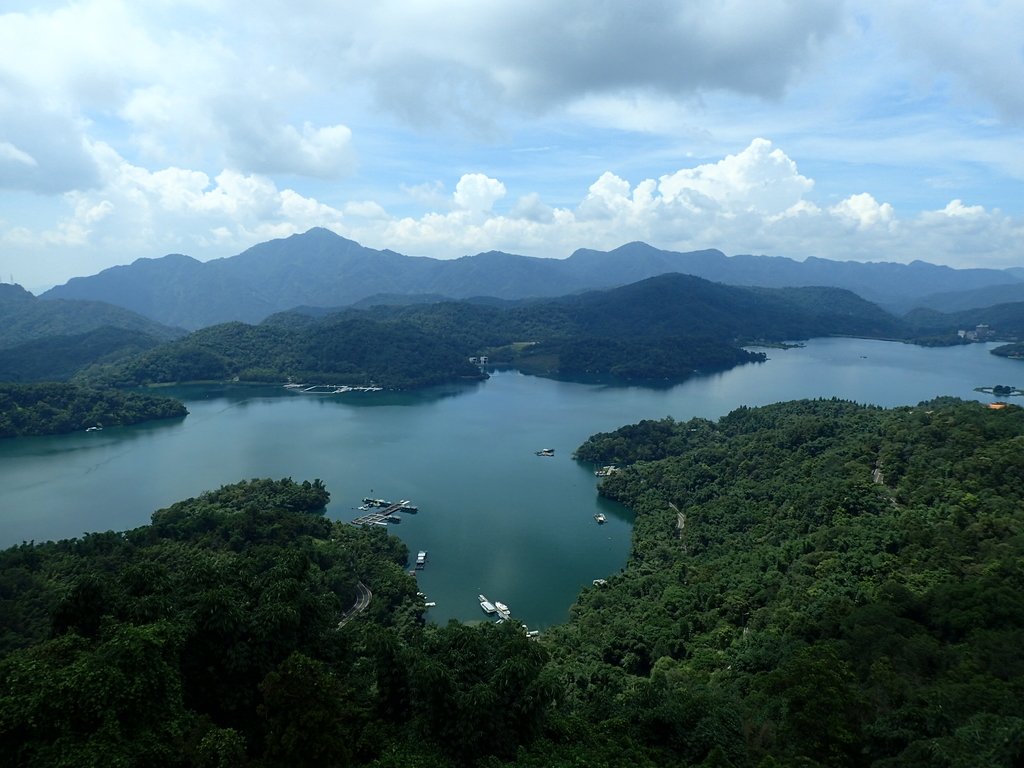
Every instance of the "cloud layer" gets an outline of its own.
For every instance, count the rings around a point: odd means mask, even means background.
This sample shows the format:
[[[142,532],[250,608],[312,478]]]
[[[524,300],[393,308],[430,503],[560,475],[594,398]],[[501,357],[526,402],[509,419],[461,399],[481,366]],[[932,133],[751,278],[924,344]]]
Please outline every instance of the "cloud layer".
[[[716,161],[678,169],[655,178],[632,182],[607,171],[594,181],[573,206],[550,206],[535,192],[510,201],[503,181],[478,173],[463,174],[446,195],[443,185],[431,186],[432,198],[444,203],[416,217],[394,215],[374,201],[351,201],[337,208],[276,184],[266,176],[226,170],[216,176],[172,167],[153,172],[127,162],[106,145],[91,148],[103,181],[97,188],[67,195],[70,210],[54,228],[40,231],[8,226],[1,235],[4,246],[56,253],[63,251],[156,254],[181,251],[202,258],[231,255],[257,242],[323,226],[370,246],[444,258],[495,249],[540,256],[564,257],[578,247],[609,249],[635,239],[677,251],[717,246],[729,253],[765,253],[800,258],[811,256],[839,259],[906,261],[921,259],[957,265],[1017,265],[1024,221],[953,198],[945,207],[901,217],[890,204],[876,200],[869,192],[856,192],[827,207],[813,201],[814,181],[801,173],[795,161],[766,139],[757,138],[741,151]]]
[[[447,258],[491,248],[560,257],[581,246],[607,248],[638,238],[669,249],[716,247],[732,252],[1008,266],[1020,262],[1024,121],[1024,61],[1017,32],[1024,27],[1024,6],[1014,0],[897,0],[884,4],[859,0],[732,0],[480,3],[475,0],[386,0],[359,4],[304,0],[279,13],[230,0],[130,3],[125,0],[9,0],[0,16],[0,269],[36,289],[118,263],[180,250],[202,258],[230,255],[260,240],[323,225],[373,246]]]

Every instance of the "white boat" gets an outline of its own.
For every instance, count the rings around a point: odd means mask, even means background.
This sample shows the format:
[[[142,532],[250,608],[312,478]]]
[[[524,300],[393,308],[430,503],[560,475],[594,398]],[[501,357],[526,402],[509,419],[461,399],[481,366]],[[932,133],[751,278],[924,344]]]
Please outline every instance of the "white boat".
[[[598,513],[594,515],[595,521],[599,524],[604,524],[606,521],[606,516],[602,513]]]
[[[481,607],[485,613],[489,614],[493,614],[497,612],[496,606],[489,601],[487,599],[482,593],[478,597]]]
[[[494,605],[496,609],[499,613],[509,613],[509,608],[503,603],[499,601],[495,601]]]
[[[427,556],[427,551],[419,551],[416,558],[415,569],[422,569],[424,568]]]

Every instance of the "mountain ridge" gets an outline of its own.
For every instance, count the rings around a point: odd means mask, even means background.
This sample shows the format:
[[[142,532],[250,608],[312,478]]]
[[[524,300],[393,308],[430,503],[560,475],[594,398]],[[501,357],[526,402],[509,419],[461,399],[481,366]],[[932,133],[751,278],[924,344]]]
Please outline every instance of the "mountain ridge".
[[[42,294],[40,298],[96,299],[116,304],[170,325],[194,329],[228,321],[258,322],[272,314],[299,306],[326,307],[351,305],[377,294],[432,294],[461,299],[484,295],[500,299],[544,298],[623,285],[673,271],[731,285],[773,287],[825,286],[848,289],[869,300],[887,306],[946,291],[1024,283],[1014,273],[988,269],[957,269],[916,261],[908,265],[889,262],[841,262],[815,257],[800,262],[781,256],[727,255],[715,249],[681,252],[663,250],[642,242],[630,242],[610,251],[580,248],[564,259],[549,259],[492,251],[445,260],[369,248],[321,227],[301,234],[257,244],[239,254],[203,262],[178,254],[107,269],[93,276],[75,278]]]

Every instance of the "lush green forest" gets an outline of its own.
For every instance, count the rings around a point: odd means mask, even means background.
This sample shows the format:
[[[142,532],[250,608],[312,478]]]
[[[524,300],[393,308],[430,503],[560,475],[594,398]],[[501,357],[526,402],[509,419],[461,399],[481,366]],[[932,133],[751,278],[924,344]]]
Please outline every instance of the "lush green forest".
[[[347,309],[330,316],[339,324],[368,316],[382,322],[404,322],[430,335],[456,344],[469,355],[487,355],[493,363],[513,365],[526,372],[571,377],[607,376],[625,380],[683,379],[697,371],[721,369],[765,359],[763,354],[742,349],[743,344],[835,334],[904,338],[908,333],[898,319],[847,291],[828,288],[756,289],[723,285],[687,275],[665,274],[623,287],[558,298],[514,303],[455,302],[417,303],[401,306],[392,302],[362,310]],[[293,330],[314,328],[322,321],[322,311],[311,310],[274,315],[264,324]]]
[[[754,288],[723,285],[688,275],[666,274],[617,288],[535,301],[502,302],[481,300],[399,303],[395,296],[381,297],[382,305],[333,312],[312,308],[276,314],[257,326],[236,322],[207,327],[186,337],[155,346],[156,336],[136,330],[101,328],[75,335],[61,334],[32,339],[0,352],[0,379],[23,381],[72,378],[96,386],[127,386],[203,380],[319,383],[345,385],[375,384],[399,390],[482,376],[467,360],[472,356],[487,355],[493,363],[513,365],[529,373],[567,377],[602,376],[625,380],[679,380],[699,371],[717,370],[764,359],[763,354],[742,349],[744,345],[828,335],[851,335],[912,340],[928,344],[960,343],[953,317],[929,312],[912,322],[900,320],[849,291],[833,288]],[[39,305],[58,305],[18,294],[9,299],[12,306],[27,311]]]
[[[387,388],[412,388],[456,380],[484,378],[479,369],[468,362],[468,356],[455,341],[429,334],[410,324],[349,317],[289,325],[274,323],[255,326],[232,322],[207,328],[113,366],[96,367],[84,373],[83,380],[112,386],[133,386],[167,382],[240,380],[245,381],[323,383],[346,385],[376,384]]]
[[[627,571],[583,595],[569,624],[551,638],[557,660],[574,667],[575,701],[588,721],[621,722],[631,739],[691,765],[716,755],[716,765],[925,766],[1017,766],[1024,760],[1024,665],[1019,651],[1024,641],[1024,410],[992,411],[977,403],[940,400],[890,411],[835,401],[801,402],[735,411],[718,422],[648,421],[590,439],[577,453],[584,460],[629,466],[604,480],[601,493],[630,505],[637,513],[634,550]]]
[[[320,482],[253,480],[207,493],[156,512],[150,526],[56,543],[18,546],[0,553],[0,749],[16,765],[409,765],[843,767],[1019,766],[1024,758],[1024,567],[1024,410],[944,399],[890,411],[841,401],[804,401],[735,411],[719,421],[647,421],[594,437],[578,449],[578,458],[625,467],[602,482],[601,493],[628,504],[636,513],[633,551],[624,571],[583,592],[567,623],[532,641],[514,624],[425,626],[404,545],[379,528],[361,529],[324,518],[327,491]],[[366,589],[372,594],[365,612],[350,613]]]
[[[380,528],[358,528],[324,518],[328,493],[321,483],[285,481],[254,480],[218,489],[154,513],[152,524],[123,534],[103,533],[63,542],[15,547],[0,553],[0,746],[9,764],[23,766],[247,766],[444,765],[466,765],[490,755],[512,756],[536,734],[554,696],[545,650],[513,626],[423,628],[415,580],[406,574],[407,548]],[[366,610],[341,624],[363,589],[372,595]]]
[[[140,331],[107,326],[82,333],[49,336],[28,341],[12,347],[0,349],[0,381],[25,382],[69,380],[90,366],[115,363],[156,347],[162,340]]]
[[[13,384],[0,383],[0,437],[10,437],[66,433],[84,430],[91,427],[108,427],[135,424],[150,420],[180,418],[188,414],[183,404],[170,398],[108,389],[99,390],[67,383]]]
[[[411,388],[461,379],[481,378],[481,372],[467,361],[470,356],[487,355],[493,362],[515,365],[527,372],[565,376],[605,375],[623,379],[682,379],[700,370],[720,369],[765,359],[763,354],[742,349],[742,343],[844,333],[891,336],[900,332],[894,317],[848,292],[835,289],[748,289],[721,285],[675,273],[612,290],[506,306],[475,302],[446,302],[402,306],[388,305],[323,315],[317,311],[280,313],[257,326],[231,323],[210,327],[115,365],[92,367],[81,376],[85,381],[117,386],[199,380],[286,381],[340,384],[374,384],[394,388]]]

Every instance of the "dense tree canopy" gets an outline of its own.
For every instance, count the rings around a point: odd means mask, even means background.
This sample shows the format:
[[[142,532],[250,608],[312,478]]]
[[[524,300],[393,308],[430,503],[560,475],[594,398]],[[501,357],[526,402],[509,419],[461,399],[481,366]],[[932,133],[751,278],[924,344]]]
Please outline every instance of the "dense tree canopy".
[[[9,437],[65,433],[83,430],[92,427],[105,427],[135,424],[150,420],[179,418],[188,414],[183,404],[171,398],[106,389],[98,390],[66,383],[14,384],[0,384],[0,437]]]
[[[407,323],[381,322],[363,318],[331,319],[308,325],[288,326],[274,323],[255,326],[238,323],[223,324],[198,331],[181,340],[155,348],[119,365],[90,371],[85,379],[119,387],[166,382],[239,380],[246,381],[325,383],[340,385],[377,385],[390,388],[411,388],[462,379],[482,379],[479,369],[468,361],[469,354],[452,341],[426,333]]]
[[[147,527],[60,542],[14,547],[0,554],[0,751],[17,765],[243,765],[714,766],[1015,767],[1024,762],[1024,566],[1024,410],[942,399],[892,411],[836,400],[804,401],[736,410],[719,421],[646,421],[589,439],[577,457],[623,468],[602,481],[601,492],[636,511],[633,549],[625,570],[582,592],[568,622],[531,641],[516,623],[426,627],[404,545],[380,528],[360,529],[325,518],[326,490],[320,482],[252,480],[159,509]],[[339,626],[365,588],[373,593],[368,607]]]
[[[717,750],[738,766],[773,758],[785,765],[916,766],[1017,765],[1024,756],[1024,720],[1020,719],[1024,674],[1018,651],[1024,638],[1024,525],[1024,410],[992,411],[977,403],[940,400],[890,411],[838,401],[799,402],[735,411],[720,421],[647,422],[591,438],[578,455],[598,463],[636,463],[604,480],[601,493],[629,504],[637,513],[634,551],[626,572],[584,595],[553,647],[573,649],[558,656],[577,669],[580,704],[595,718],[625,717],[629,710],[607,704],[640,688],[649,696],[705,697],[722,723],[689,759],[695,764]],[[697,708],[687,721],[683,710],[659,731],[636,736],[679,755],[678,737],[689,750],[708,708]]]

